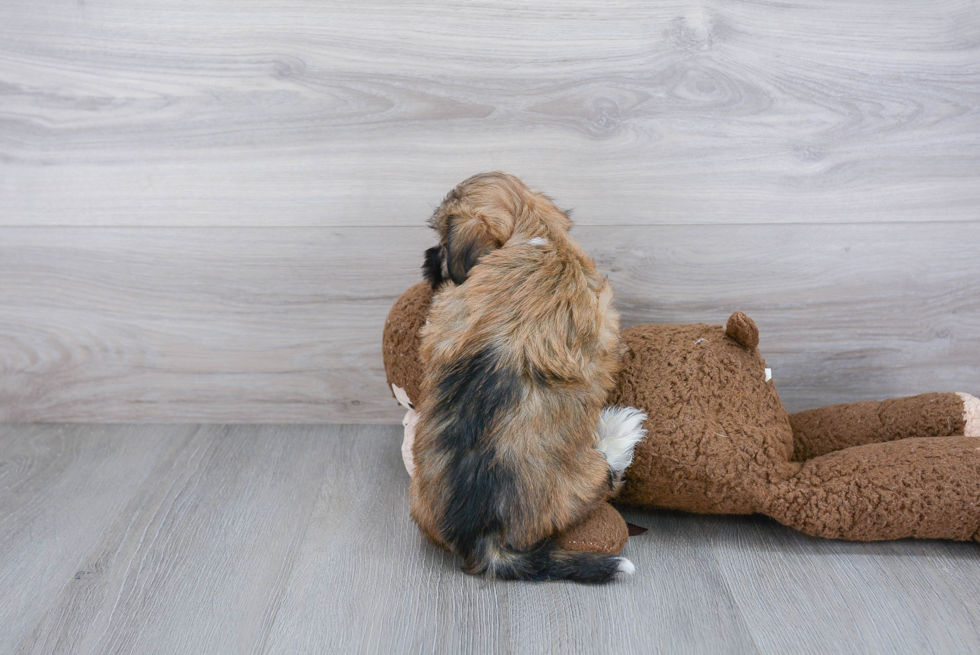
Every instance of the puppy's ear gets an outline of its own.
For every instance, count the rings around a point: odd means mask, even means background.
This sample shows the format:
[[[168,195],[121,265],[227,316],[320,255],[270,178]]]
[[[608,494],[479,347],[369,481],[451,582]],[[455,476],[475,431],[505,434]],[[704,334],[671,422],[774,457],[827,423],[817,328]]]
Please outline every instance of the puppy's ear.
[[[514,233],[517,216],[528,211],[528,202],[533,196],[522,182],[513,176],[498,172],[474,175],[458,185],[446,197],[430,219],[429,225],[439,233],[443,249],[443,278],[447,278],[458,284],[464,283],[471,268],[486,254],[501,247]]]
[[[445,259],[445,254],[442,246],[435,246],[425,251],[425,257],[422,269],[424,278],[429,282],[433,290],[437,289],[445,280],[443,273],[443,263]]]
[[[477,219],[455,224],[450,229],[446,235],[446,249],[445,260],[448,277],[458,284],[462,284],[466,279],[471,268],[476,265],[483,256],[502,246],[485,221]]]

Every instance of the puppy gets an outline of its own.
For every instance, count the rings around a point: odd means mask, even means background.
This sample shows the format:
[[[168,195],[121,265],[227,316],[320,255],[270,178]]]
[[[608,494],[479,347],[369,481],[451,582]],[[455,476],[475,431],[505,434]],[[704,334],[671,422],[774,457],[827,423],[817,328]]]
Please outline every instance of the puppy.
[[[441,242],[426,252],[424,274],[438,291],[433,300],[427,325],[422,330],[421,356],[426,369],[414,443],[415,470],[410,487],[412,517],[428,540],[463,557],[465,572],[505,579],[539,580],[564,579],[595,583],[610,581],[617,572],[633,573],[633,565],[623,557],[558,550],[550,537],[584,518],[592,508],[615,493],[635,445],[646,434],[640,426],[646,417],[632,408],[602,410],[619,368],[618,315],[611,306],[612,289],[582,249],[569,237],[570,219],[545,196],[533,193],[518,179],[500,172],[474,176],[452,190],[430,220]]]

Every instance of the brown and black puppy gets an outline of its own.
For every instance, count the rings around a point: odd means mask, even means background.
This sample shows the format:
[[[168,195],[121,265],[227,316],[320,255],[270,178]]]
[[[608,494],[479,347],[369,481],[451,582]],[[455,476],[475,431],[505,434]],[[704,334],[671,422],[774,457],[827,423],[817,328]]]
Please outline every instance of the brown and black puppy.
[[[421,355],[426,371],[414,445],[415,473],[411,482],[411,514],[425,536],[433,542],[462,556],[467,573],[526,580],[569,579],[586,582],[606,582],[619,571],[632,573],[633,565],[623,557],[557,550],[549,537],[583,518],[595,504],[611,496],[632,456],[633,445],[646,434],[640,426],[645,417],[631,408],[602,409],[619,368],[618,315],[611,305],[612,289],[582,249],[569,237],[570,219],[545,196],[532,192],[516,178],[500,172],[473,176],[449,193],[430,223],[439,233],[440,245],[426,252],[425,274],[438,290],[422,333]]]

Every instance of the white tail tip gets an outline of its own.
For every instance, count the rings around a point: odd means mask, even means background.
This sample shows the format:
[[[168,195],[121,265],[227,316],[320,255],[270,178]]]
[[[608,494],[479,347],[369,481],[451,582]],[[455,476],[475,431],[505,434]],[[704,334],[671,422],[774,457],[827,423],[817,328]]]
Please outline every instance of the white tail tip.
[[[624,573],[628,575],[633,575],[636,570],[635,565],[631,561],[626,558],[620,557],[618,564],[618,572]]]

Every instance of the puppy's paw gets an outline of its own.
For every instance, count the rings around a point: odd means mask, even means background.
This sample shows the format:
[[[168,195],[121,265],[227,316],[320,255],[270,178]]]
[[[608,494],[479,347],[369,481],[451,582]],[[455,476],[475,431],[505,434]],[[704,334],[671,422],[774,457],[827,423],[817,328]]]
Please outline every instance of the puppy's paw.
[[[964,407],[964,436],[971,437],[980,437],[980,399],[965,393],[956,393],[962,399]]]
[[[632,462],[634,448],[637,443],[646,437],[647,433],[642,426],[647,416],[635,408],[627,407],[609,406],[602,410],[597,427],[597,440],[596,447],[605,457],[613,474],[619,477]]]

